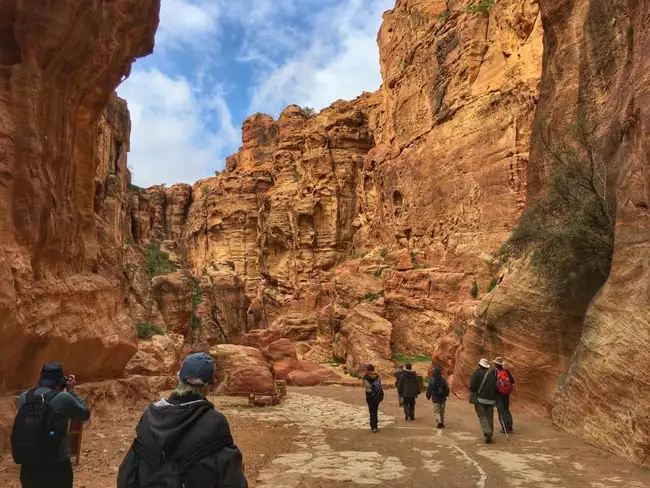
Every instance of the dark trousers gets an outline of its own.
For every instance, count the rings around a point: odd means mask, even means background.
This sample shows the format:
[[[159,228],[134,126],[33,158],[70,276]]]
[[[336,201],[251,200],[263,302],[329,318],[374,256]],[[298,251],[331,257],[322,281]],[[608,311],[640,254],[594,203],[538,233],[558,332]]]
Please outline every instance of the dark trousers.
[[[70,460],[53,465],[39,466],[21,466],[20,477],[22,488],[73,488],[73,472]]]
[[[509,403],[510,395],[497,395],[496,404],[500,423],[502,430],[504,425],[507,431],[510,432],[513,430],[513,418],[509,408]]]
[[[408,398],[404,397],[403,400],[403,405],[405,416],[405,418],[407,418],[411,420],[414,420],[415,414],[415,407],[416,399],[414,398]]]
[[[370,416],[370,425],[371,429],[378,429],[378,414],[379,402],[371,400],[367,400],[368,407]]]

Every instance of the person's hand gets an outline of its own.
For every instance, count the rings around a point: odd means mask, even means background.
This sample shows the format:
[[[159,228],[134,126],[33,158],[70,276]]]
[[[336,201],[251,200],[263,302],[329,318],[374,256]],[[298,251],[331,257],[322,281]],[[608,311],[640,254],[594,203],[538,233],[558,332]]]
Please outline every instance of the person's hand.
[[[75,375],[68,375],[67,378],[66,389],[70,390],[74,389],[74,387],[76,383],[76,379]]]

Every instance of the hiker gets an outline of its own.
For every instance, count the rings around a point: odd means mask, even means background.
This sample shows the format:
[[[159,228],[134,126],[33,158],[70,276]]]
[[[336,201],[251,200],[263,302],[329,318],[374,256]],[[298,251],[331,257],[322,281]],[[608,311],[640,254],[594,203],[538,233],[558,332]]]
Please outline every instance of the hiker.
[[[470,402],[474,404],[476,413],[478,418],[487,444],[492,443],[493,431],[493,417],[497,394],[496,378],[496,374],[491,373],[489,363],[487,359],[483,358],[479,361],[479,367],[472,375],[470,381]]]
[[[375,371],[374,365],[370,364],[366,368],[366,373],[363,378],[363,383],[365,388],[366,400],[368,406],[370,418],[370,428],[373,433],[378,433],[378,411],[380,403],[383,401],[384,397],[383,389],[379,375]]]
[[[140,488],[158,486],[179,486],[210,488],[247,488],[248,484],[243,471],[242,454],[234,443],[227,420],[206,398],[208,388],[214,382],[215,364],[211,356],[204,353],[194,353],[186,357],[179,373],[179,382],[169,398],[150,404],[145,410],[136,428],[136,439],[119,467],[117,488]]]
[[[73,488],[73,475],[68,438],[69,420],[87,421],[90,416],[90,410],[74,391],[75,375],[65,376],[61,363],[46,363],[42,368],[37,387],[21,394],[18,399],[18,411],[14,422],[11,439],[12,445],[12,453],[15,463],[21,465],[20,478],[22,488]]]
[[[415,405],[417,396],[421,393],[421,386],[420,381],[416,373],[412,371],[412,365],[408,363],[405,370],[398,381],[398,390],[399,394],[402,398],[406,421],[410,420],[414,422]]]
[[[444,419],[446,402],[450,392],[449,386],[446,380],[442,377],[441,368],[439,365],[435,365],[432,376],[429,380],[426,393],[426,398],[433,401],[435,418],[437,423],[437,428],[440,429],[444,428]]]
[[[400,377],[401,377],[404,372],[404,366],[401,364],[399,364],[396,371],[392,374],[395,378],[395,386],[397,390],[398,394],[398,398],[399,406],[401,407],[403,406],[403,402],[402,398],[399,393],[398,385]]]
[[[510,402],[510,395],[514,388],[515,380],[509,370],[505,368],[503,358],[498,357],[492,362],[495,364],[497,388],[498,392],[496,400],[497,411],[501,427],[501,432],[513,433],[513,418],[509,408]]]

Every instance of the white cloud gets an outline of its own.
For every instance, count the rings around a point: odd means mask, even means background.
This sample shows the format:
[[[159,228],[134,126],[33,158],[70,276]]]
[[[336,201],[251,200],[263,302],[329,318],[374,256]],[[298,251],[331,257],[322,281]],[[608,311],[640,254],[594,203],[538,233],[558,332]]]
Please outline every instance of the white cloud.
[[[374,91],[381,83],[378,52],[376,38],[384,10],[394,7],[394,0],[338,0],[326,2],[326,8],[314,8],[316,2],[307,1],[307,35],[300,39],[290,56],[275,65],[271,60],[278,45],[287,45],[281,18],[260,16],[260,22],[251,22],[248,28],[249,41],[245,47],[249,53],[254,53],[248,58],[265,60],[260,66],[259,83],[255,88],[250,105],[251,112],[262,111],[276,114],[291,103],[322,109],[338,99],[351,99],[366,91]],[[288,9],[296,7],[293,0],[284,0],[284,6]],[[266,8],[267,2],[262,2],[261,8]]]
[[[156,36],[157,46],[166,49],[170,47],[179,47],[185,45],[191,45],[195,47],[207,46],[206,41],[212,37],[218,27],[219,9],[217,3],[213,0],[163,0],[161,5],[160,22],[159,28]]]
[[[224,150],[231,151],[239,142],[239,132],[233,127],[230,113],[222,95],[217,90],[213,93],[196,92],[189,81],[182,77],[173,78],[155,69],[146,71],[136,71],[120,89],[118,93],[128,101],[132,122],[131,150],[129,160],[134,172],[134,183],[143,186],[164,183],[172,184],[182,182],[191,183],[205,176],[219,166],[219,156]]]

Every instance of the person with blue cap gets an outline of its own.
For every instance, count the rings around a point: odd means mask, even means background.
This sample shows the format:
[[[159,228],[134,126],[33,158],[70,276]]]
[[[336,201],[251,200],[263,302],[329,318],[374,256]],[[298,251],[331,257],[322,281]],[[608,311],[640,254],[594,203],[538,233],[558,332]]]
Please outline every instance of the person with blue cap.
[[[13,425],[11,441],[14,461],[21,466],[20,479],[23,488],[73,488],[73,472],[68,438],[69,420],[87,421],[90,416],[90,410],[79,396],[74,392],[75,375],[66,376],[60,363],[51,362],[45,364],[42,368],[37,387],[21,394],[17,401],[18,411]]]
[[[150,486],[171,487],[182,486],[208,488],[247,488],[248,484],[244,474],[242,454],[235,444],[226,418],[206,399],[206,395],[214,380],[216,364],[210,355],[203,353],[192,353],[184,360],[179,375],[179,382],[170,397],[150,404],[146,409],[136,428],[136,438],[119,468],[117,488],[141,488]]]

